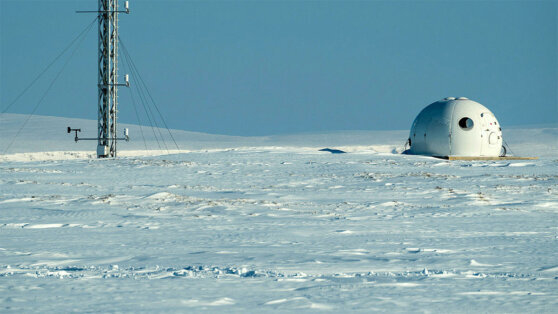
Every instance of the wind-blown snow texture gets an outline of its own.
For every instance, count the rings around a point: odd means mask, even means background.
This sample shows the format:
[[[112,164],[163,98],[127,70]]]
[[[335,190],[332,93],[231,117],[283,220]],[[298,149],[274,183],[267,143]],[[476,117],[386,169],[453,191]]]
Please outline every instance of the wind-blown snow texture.
[[[122,151],[122,159],[94,160],[82,152],[61,152],[39,153],[32,149],[13,151],[26,153],[0,156],[0,310],[5,311],[174,311],[215,311],[320,310],[347,311],[553,312],[558,311],[558,161],[555,128],[516,131],[514,152],[529,152],[542,158],[532,161],[444,161],[432,158],[397,154],[407,132],[358,132],[266,138],[234,138],[177,132],[183,153],[155,156],[139,152]],[[324,147],[340,148],[349,154],[333,154],[317,151]],[[545,134],[547,145],[525,134]],[[49,121],[61,119],[38,117],[36,125]],[[543,148],[540,155],[530,149],[537,145]],[[7,115],[14,121],[23,121],[19,115]],[[32,134],[22,134],[22,141],[30,140]],[[68,137],[67,150],[75,143]],[[210,149],[200,149],[204,141]]]

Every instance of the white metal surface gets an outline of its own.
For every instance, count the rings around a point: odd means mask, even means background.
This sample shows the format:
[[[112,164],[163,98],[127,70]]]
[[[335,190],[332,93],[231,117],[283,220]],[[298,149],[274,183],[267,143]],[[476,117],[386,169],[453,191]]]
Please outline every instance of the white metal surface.
[[[432,104],[423,109],[416,118],[412,126],[409,137],[411,145],[408,153],[415,154],[433,156],[499,156],[502,148],[502,134],[499,123],[493,113],[483,105],[463,97],[456,98],[449,97]]]

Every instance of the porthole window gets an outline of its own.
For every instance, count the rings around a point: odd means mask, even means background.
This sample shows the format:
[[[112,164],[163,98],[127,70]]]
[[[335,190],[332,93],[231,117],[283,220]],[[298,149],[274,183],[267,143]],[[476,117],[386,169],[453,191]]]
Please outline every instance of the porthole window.
[[[469,130],[473,128],[474,124],[473,120],[467,117],[464,117],[459,120],[458,124],[461,128],[465,130]]]

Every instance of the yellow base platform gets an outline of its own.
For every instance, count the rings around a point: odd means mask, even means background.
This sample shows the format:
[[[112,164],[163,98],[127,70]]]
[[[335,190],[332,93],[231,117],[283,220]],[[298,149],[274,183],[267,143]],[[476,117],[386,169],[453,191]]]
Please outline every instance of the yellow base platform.
[[[507,156],[501,157],[475,156],[447,156],[443,157],[438,157],[440,158],[450,160],[466,160],[470,161],[479,160],[535,160],[539,158],[537,157],[525,157]]]

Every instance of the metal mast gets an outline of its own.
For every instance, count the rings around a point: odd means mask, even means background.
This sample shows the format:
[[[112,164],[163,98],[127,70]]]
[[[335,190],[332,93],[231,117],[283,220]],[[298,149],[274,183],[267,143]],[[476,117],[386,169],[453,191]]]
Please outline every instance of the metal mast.
[[[84,140],[95,140],[98,142],[97,149],[97,158],[117,157],[117,140],[129,140],[127,128],[124,132],[124,138],[117,138],[117,108],[118,96],[117,94],[118,86],[129,86],[128,75],[125,76],[125,84],[118,84],[118,13],[124,13],[129,14],[129,3],[125,0],[125,10],[121,11],[118,10],[118,0],[98,0],[98,11],[77,11],[77,13],[98,13],[98,78],[98,130],[97,137],[93,138],[79,138],[77,134],[82,129],[74,129],[68,127],[68,133],[75,132],[75,141]]]
[[[99,16],[98,21],[99,30],[98,41],[98,134],[97,158],[112,157],[116,157],[117,153],[117,140],[116,136],[117,124],[117,104],[118,100],[117,96],[118,83],[117,85],[118,63],[117,52],[118,46],[118,0],[98,0],[98,7]]]

